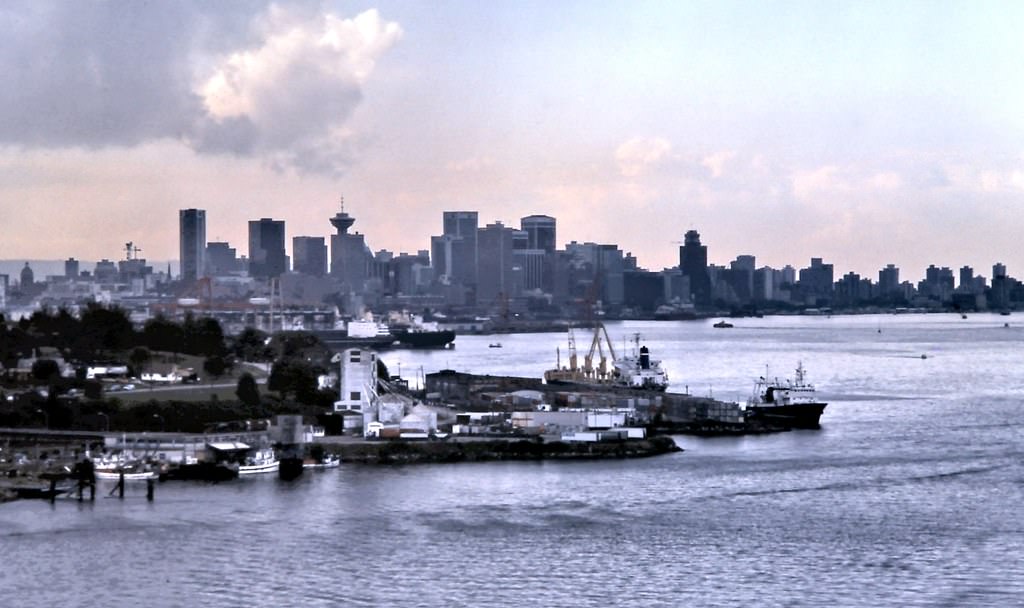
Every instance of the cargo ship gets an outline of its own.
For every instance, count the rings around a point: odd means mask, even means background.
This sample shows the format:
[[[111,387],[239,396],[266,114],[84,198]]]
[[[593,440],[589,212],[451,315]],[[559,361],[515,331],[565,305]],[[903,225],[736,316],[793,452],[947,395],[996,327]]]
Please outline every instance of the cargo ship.
[[[746,408],[748,419],[759,419],[772,423],[800,429],[820,429],[820,417],[827,405],[816,397],[814,386],[806,381],[806,374],[801,362],[797,367],[795,381],[785,380],[781,381],[777,378],[771,381],[762,376],[755,384],[754,393],[748,401]]]
[[[581,367],[578,363],[574,334],[572,328],[569,329],[569,357],[567,368],[561,365],[560,350],[556,350],[556,368],[548,370],[544,373],[544,380],[550,384],[595,384],[607,386],[659,391],[665,391],[668,386],[668,375],[661,367],[660,361],[652,359],[648,347],[640,345],[640,334],[634,334],[634,349],[632,355],[617,357],[604,325],[598,322],[595,326],[590,348]],[[610,358],[610,365],[605,353],[606,347]],[[595,354],[599,357],[596,365],[594,361]]]

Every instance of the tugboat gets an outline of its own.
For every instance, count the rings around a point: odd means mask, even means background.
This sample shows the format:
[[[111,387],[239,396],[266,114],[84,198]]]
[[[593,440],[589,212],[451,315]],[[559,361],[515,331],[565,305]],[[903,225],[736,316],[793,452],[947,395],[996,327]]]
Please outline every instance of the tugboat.
[[[796,370],[796,377],[794,381],[781,381],[777,379],[770,381],[763,377],[756,382],[754,393],[747,403],[748,417],[799,429],[820,429],[819,420],[827,404],[817,399],[814,386],[805,381],[805,371],[801,362]]]

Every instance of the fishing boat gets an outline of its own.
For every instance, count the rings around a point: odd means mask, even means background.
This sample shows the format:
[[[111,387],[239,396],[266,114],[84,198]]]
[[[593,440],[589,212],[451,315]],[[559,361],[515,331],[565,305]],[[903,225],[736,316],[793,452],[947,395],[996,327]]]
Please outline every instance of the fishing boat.
[[[800,362],[794,380],[780,380],[776,378],[772,380],[762,377],[755,383],[754,393],[748,401],[746,408],[748,418],[757,419],[794,428],[809,429],[820,428],[820,418],[827,404],[817,399],[814,386],[806,381],[806,372]]]
[[[246,475],[276,472],[280,466],[280,462],[276,456],[272,448],[265,448],[256,450],[245,458],[238,466],[238,472],[239,476]]]
[[[97,480],[113,480],[118,481],[122,478],[126,481],[141,481],[158,478],[158,472],[152,469],[149,464],[141,460],[128,458],[123,455],[101,457],[94,461],[94,475]]]
[[[714,328],[733,328],[734,326],[733,324],[728,322],[724,320],[720,320],[720,321],[714,324],[713,325]]]

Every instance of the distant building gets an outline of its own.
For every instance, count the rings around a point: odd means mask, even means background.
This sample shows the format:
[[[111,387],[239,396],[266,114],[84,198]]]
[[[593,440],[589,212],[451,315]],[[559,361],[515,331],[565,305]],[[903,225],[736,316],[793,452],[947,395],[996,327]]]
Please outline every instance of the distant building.
[[[205,210],[197,209],[181,209],[179,213],[179,239],[181,279],[187,282],[193,282],[205,274],[206,268],[205,256],[206,252],[206,225]]]
[[[693,302],[699,306],[705,306],[711,304],[711,280],[708,272],[707,249],[700,241],[700,234],[695,230],[689,230],[684,237],[684,243],[679,247],[680,265],[680,270],[689,280]]]
[[[477,292],[477,302],[484,307],[518,295],[519,286],[514,275],[516,258],[513,253],[516,230],[505,226],[500,221],[477,230],[477,242],[479,265]]]
[[[373,260],[373,256],[362,234],[357,233],[349,234],[348,231],[355,222],[354,218],[344,211],[344,199],[341,203],[341,210],[329,220],[338,232],[330,238],[331,257],[330,274],[341,281],[346,287],[349,292],[362,292],[366,281],[370,275],[370,267]]]
[[[316,277],[322,277],[327,274],[328,262],[327,248],[324,237],[296,236],[293,240],[292,254],[294,271]]]
[[[258,220],[249,221],[249,275],[256,278],[276,278],[288,270],[287,258],[285,250],[285,221],[262,218]]]
[[[67,259],[64,264],[64,277],[70,280],[75,279],[79,276],[79,261],[72,257]]]
[[[24,266],[20,273],[20,286],[23,291],[27,288],[33,287],[34,283],[34,273],[29,264],[30,263],[26,261]]]
[[[443,216],[443,235],[431,237],[431,258],[437,279],[444,284],[457,284],[473,288],[477,285],[479,256],[478,245],[478,213],[474,211],[444,211]]]
[[[799,271],[799,286],[805,302],[815,305],[829,303],[833,294],[834,271],[833,265],[823,263],[822,258],[811,258],[810,266]]]
[[[245,269],[241,261],[238,259],[235,248],[230,247],[229,243],[225,242],[208,242],[206,249],[206,274],[212,276],[223,276],[244,271]]]
[[[901,293],[901,289],[899,277],[899,268],[893,264],[889,264],[884,268],[879,270],[877,290],[880,297],[887,298],[898,297]]]

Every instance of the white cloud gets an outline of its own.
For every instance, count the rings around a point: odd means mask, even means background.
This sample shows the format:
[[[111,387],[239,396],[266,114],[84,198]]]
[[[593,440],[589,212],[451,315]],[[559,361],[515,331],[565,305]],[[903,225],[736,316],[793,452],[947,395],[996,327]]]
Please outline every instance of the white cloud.
[[[616,150],[615,157],[622,175],[626,177],[638,177],[650,168],[664,161],[671,151],[672,147],[669,141],[659,137],[649,138],[635,137],[620,145]]]
[[[722,151],[707,156],[701,161],[701,165],[710,170],[712,178],[718,178],[722,176],[726,164],[737,156],[736,152],[732,151]]]
[[[268,158],[274,166],[318,173],[339,173],[353,156],[354,136],[344,126],[362,98],[362,87],[373,72],[377,59],[401,38],[402,30],[397,23],[384,21],[376,10],[368,10],[348,20],[329,13],[306,17],[273,5],[260,21],[263,35],[257,45],[228,54],[196,88],[212,120],[204,122],[194,146],[205,151],[229,151],[237,154],[255,152]]]
[[[811,170],[801,170],[793,173],[791,180],[794,196],[799,200],[808,201],[825,192],[836,190],[848,190],[848,184],[841,178],[839,166],[833,165],[828,165]]]

